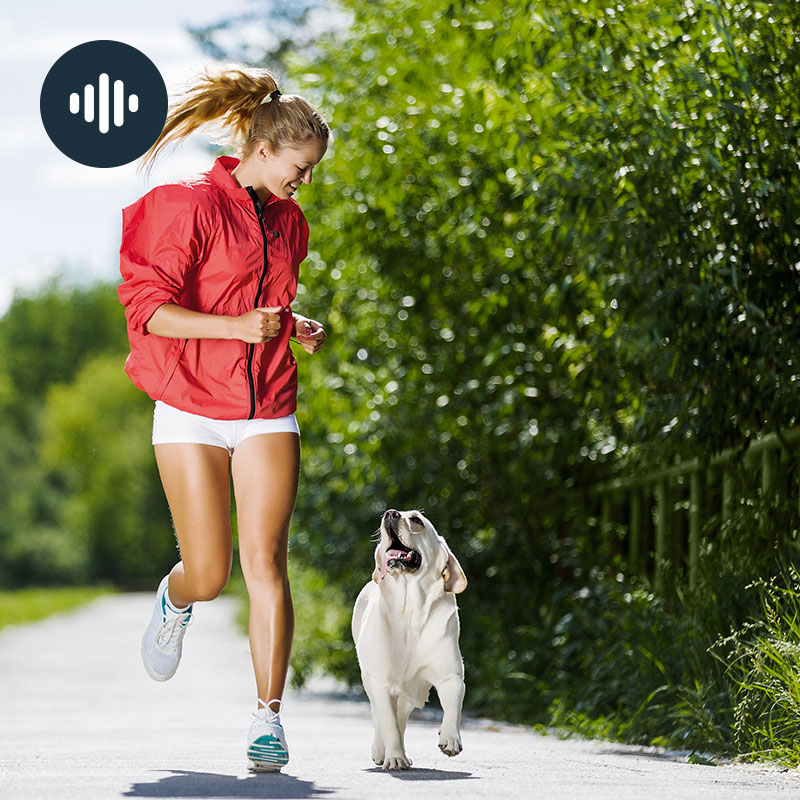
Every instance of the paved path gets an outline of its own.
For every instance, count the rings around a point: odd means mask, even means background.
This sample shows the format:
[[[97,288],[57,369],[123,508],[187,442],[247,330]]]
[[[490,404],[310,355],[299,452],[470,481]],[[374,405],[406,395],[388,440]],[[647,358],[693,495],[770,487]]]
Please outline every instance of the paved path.
[[[244,750],[254,692],[247,642],[232,629],[233,601],[225,598],[198,606],[195,625],[186,637],[184,659],[176,676],[164,685],[149,680],[139,661],[139,636],[151,612],[151,595],[121,595],[101,598],[82,610],[0,633],[0,798],[11,800],[114,800],[121,798],[320,798],[331,800],[482,798],[521,799],[590,797],[594,800],[717,798],[800,798],[800,774],[751,766],[699,767],[617,744],[543,736],[521,728],[468,720],[463,730],[464,753],[450,760],[437,750],[437,722],[411,719],[405,743],[415,768],[407,772],[386,773],[370,762],[371,728],[368,704],[308,692],[288,695],[283,716],[292,758],[282,774],[253,775],[247,771]]]

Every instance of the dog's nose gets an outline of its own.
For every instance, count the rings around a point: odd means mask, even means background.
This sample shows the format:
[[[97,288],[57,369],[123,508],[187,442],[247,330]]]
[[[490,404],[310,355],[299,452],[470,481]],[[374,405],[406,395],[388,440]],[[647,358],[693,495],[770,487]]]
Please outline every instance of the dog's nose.
[[[395,520],[399,519],[401,515],[397,510],[393,509],[389,509],[383,514],[384,519],[391,520]]]

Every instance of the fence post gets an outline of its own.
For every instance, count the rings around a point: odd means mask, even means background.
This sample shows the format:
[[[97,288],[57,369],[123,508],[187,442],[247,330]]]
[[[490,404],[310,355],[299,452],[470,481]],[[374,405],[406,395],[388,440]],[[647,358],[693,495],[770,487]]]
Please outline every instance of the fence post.
[[[630,542],[629,557],[631,569],[636,572],[640,572],[641,568],[642,512],[642,489],[639,487],[632,487],[630,497],[630,526],[629,530]]]
[[[691,473],[690,482],[689,527],[688,557],[689,563],[689,585],[692,590],[696,587],[700,535],[702,524],[702,480],[703,470],[699,468]]]
[[[777,469],[776,490],[781,501],[786,501],[789,496],[789,487],[788,483],[790,460],[790,453],[786,448],[781,447],[777,457]]]
[[[762,477],[761,481],[762,495],[765,500],[770,498],[774,491],[776,479],[776,454],[774,450],[767,448],[762,453]]]
[[[601,500],[601,511],[600,552],[603,552],[609,539],[609,530],[611,522],[612,505],[611,504],[611,494],[610,490],[605,490],[602,495]]]
[[[723,471],[722,484],[722,520],[725,521],[731,519],[733,508],[733,478],[729,469],[725,468]]]
[[[669,521],[669,482],[668,478],[662,478],[658,483],[656,488],[657,504],[655,554],[655,567],[654,586],[656,593],[663,594],[665,582],[665,567]]]

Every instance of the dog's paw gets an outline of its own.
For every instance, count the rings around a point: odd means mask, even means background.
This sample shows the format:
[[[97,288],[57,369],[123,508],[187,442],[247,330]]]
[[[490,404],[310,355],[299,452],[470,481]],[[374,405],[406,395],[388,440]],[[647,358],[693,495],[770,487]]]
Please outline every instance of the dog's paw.
[[[439,741],[439,749],[445,754],[450,757],[458,755],[462,750],[462,744],[460,735],[457,731],[449,735],[442,732],[440,732]]]
[[[379,766],[383,766],[385,759],[385,752],[383,746],[378,743],[374,743],[372,749],[372,759],[375,764]]]
[[[383,763],[383,769],[388,770],[405,770],[410,768],[412,764],[412,760],[404,754],[403,755],[391,757],[393,756],[386,757]]]

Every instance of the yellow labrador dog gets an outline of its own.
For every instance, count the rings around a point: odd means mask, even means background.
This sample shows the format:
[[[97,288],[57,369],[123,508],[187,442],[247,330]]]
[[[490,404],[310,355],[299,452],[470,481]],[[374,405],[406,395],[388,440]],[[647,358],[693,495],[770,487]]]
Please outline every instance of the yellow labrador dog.
[[[387,770],[408,769],[412,763],[404,750],[404,733],[411,710],[425,706],[431,686],[435,686],[443,708],[443,717],[439,737],[439,748],[450,757],[462,751],[460,732],[461,714],[464,692],[464,669],[459,647],[459,619],[455,595],[466,589],[467,581],[460,564],[429,520],[418,511],[398,511],[390,508],[382,516],[380,541],[375,551],[375,568],[371,581],[361,591],[354,606],[352,629],[364,687],[369,698],[374,727],[373,760]]]

